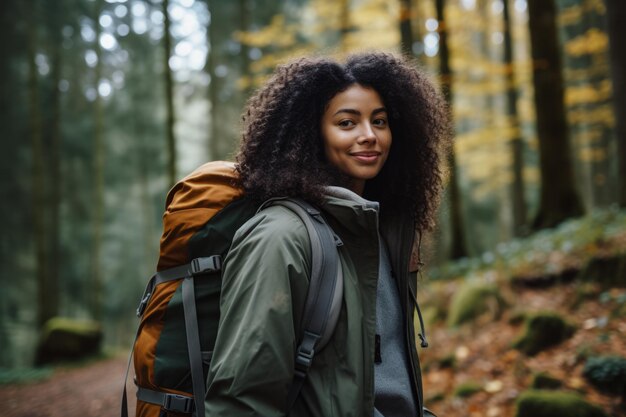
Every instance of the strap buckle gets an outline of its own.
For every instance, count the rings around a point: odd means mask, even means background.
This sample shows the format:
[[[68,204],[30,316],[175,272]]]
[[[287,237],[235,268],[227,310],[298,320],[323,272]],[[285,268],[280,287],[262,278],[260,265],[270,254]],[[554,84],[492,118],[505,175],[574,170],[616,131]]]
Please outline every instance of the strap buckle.
[[[222,263],[221,256],[217,255],[212,255],[214,256],[206,257],[196,258],[191,261],[190,266],[190,272],[192,276],[203,274],[219,271],[222,267]]]
[[[169,411],[185,413],[191,413],[193,410],[194,402],[193,398],[181,395],[175,394],[170,394],[168,393],[164,395],[162,407],[164,410]]]
[[[148,302],[149,301],[151,296],[151,292],[146,293],[140,302],[140,303],[136,311],[137,317],[142,317]]]
[[[305,376],[312,363],[313,358],[315,353],[314,349],[309,350],[302,346],[301,345],[297,352],[295,360],[295,372],[301,376]]]

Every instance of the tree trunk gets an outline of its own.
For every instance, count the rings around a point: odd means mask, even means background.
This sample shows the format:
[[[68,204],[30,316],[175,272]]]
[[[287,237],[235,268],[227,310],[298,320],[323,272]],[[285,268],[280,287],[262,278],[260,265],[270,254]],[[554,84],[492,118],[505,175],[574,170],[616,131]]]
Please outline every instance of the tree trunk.
[[[450,201],[450,216],[452,247],[451,248],[451,258],[456,259],[468,256],[462,222],[462,214],[460,189],[458,183],[456,158],[453,147],[449,153],[448,161],[450,173],[449,184],[448,189]],[[449,50],[447,40],[447,29],[444,16],[445,0],[436,0],[436,9],[438,24],[439,40],[440,75],[441,83],[441,87],[446,101],[452,110],[452,74],[449,62]]]
[[[626,35],[626,5],[623,0],[606,0],[609,38],[609,55],[612,78],[613,90],[613,106],[615,115],[618,159],[618,202],[620,207],[626,208],[626,54],[624,54],[624,50]]]
[[[515,79],[513,60],[513,52],[511,28],[511,24],[509,10],[509,0],[503,0],[504,42],[504,60],[506,80],[506,112],[509,123],[513,126],[514,136],[511,141],[511,146],[513,166],[513,177],[511,190],[513,214],[513,232],[515,236],[523,236],[526,232],[526,214],[525,193],[523,175],[524,161],[523,157],[524,149],[524,145],[520,127],[517,105],[518,94]]]
[[[350,0],[340,0],[340,40],[341,48],[344,53],[348,52],[348,46],[346,42],[347,35],[350,30]]]
[[[62,144],[61,121],[61,92],[58,86],[61,80],[62,56],[62,38],[61,34],[63,13],[65,10],[63,2],[57,2],[55,12],[49,17],[53,21],[50,27],[50,37],[52,41],[50,45],[52,49],[50,54],[51,70],[50,76],[52,83],[51,111],[52,115],[49,130],[51,137],[50,162],[50,197],[49,210],[50,214],[49,227],[49,240],[50,244],[48,268],[49,283],[47,296],[51,313],[58,316],[60,295],[59,291],[60,261],[61,257],[60,248],[61,244],[60,233],[60,215],[61,193],[61,148]]]
[[[164,44],[164,66],[166,109],[166,128],[168,156],[169,160],[168,165],[169,182],[171,187],[175,184],[177,179],[177,156],[176,143],[174,131],[175,116],[174,115],[174,96],[172,74],[169,64],[169,60],[171,56],[171,44],[170,21],[168,10],[169,0],[162,0],[162,12],[164,16],[164,34],[163,38]]]
[[[102,49],[99,42],[101,30],[99,22],[99,18],[103,5],[103,0],[96,0],[94,18],[94,22],[96,37],[94,48],[97,56],[97,62],[95,68],[96,97],[94,103],[94,132],[93,155],[93,202],[92,239],[91,273],[92,282],[91,293],[91,312],[94,319],[99,321],[102,317],[102,299],[101,295],[103,287],[102,261],[101,257],[103,220],[104,214],[104,171],[103,116],[103,105],[101,96],[98,89],[102,73]]]
[[[531,47],[533,63],[533,80],[540,159],[541,182],[540,207],[532,226],[537,229],[556,226],[567,218],[582,215],[583,210],[580,198],[574,184],[573,167],[564,102],[564,89],[556,20],[557,12],[554,0],[529,0],[528,4]]]
[[[250,66],[250,62],[251,60],[249,55],[250,49],[248,45],[243,41],[241,44],[241,77],[251,81]],[[250,28],[250,13],[248,0],[239,0],[240,18],[240,26],[239,30],[243,33],[247,32]],[[251,90],[251,84],[247,83],[242,92],[245,100]]]
[[[411,0],[401,0],[400,5],[400,14],[399,18],[400,22],[401,44],[401,48],[402,54],[408,57],[414,56],[412,48],[414,40],[411,22],[412,10],[411,4]]]
[[[40,327],[54,315],[48,299],[48,287],[46,235],[45,224],[45,194],[43,156],[42,126],[36,58],[37,36],[37,24],[36,19],[38,6],[36,0],[29,0],[23,9],[27,23],[28,46],[28,89],[30,121],[30,132],[32,163],[32,201],[33,229],[35,249],[35,269],[36,273],[38,306],[37,317],[37,322]]]
[[[220,158],[219,135],[218,123],[219,117],[218,105],[219,97],[219,92],[217,84],[216,65],[217,48],[216,13],[217,8],[213,2],[208,2],[211,18],[208,30],[208,42],[211,46],[207,58],[207,67],[210,77],[209,93],[210,109],[210,118],[211,124],[209,142],[209,160],[216,160]]]

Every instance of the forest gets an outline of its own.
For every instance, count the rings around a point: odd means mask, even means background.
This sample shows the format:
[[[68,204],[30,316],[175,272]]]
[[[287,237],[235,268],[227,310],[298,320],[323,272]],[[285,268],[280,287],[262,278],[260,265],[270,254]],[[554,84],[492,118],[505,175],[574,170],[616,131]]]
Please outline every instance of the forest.
[[[68,362],[42,364],[40,346],[54,324],[98,330],[98,362],[126,355],[137,325],[135,309],[158,260],[165,197],[172,185],[206,161],[233,159],[241,136],[241,115],[247,99],[270,76],[276,65],[304,55],[345,56],[352,52],[374,49],[405,55],[431,76],[450,106],[454,132],[437,229],[425,238],[423,271],[418,292],[431,348],[420,350],[427,407],[445,416],[625,416],[626,412],[626,5],[622,0],[3,0],[0,4],[0,114],[3,150],[0,154],[0,216],[5,224],[0,244],[0,403],[23,387],[48,381]],[[110,409],[89,412],[95,416],[114,415],[117,405]],[[57,414],[26,414],[16,405],[9,416]],[[566,406],[581,414],[563,414]]]

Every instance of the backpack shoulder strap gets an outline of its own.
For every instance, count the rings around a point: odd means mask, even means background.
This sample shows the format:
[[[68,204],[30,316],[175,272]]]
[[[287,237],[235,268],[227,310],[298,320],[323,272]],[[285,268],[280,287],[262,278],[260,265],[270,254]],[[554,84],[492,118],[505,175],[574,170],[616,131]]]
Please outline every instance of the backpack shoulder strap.
[[[308,233],[311,245],[311,273],[309,287],[306,298],[301,327],[302,331],[302,336],[296,351],[294,379],[290,387],[287,402],[288,410],[291,410],[302,387],[316,351],[320,350],[327,344],[335,329],[339,315],[343,294],[343,277],[337,247],[343,244],[323,218],[319,210],[302,199],[272,199],[261,206],[260,210],[271,205],[280,205],[289,209],[299,216],[305,226]]]

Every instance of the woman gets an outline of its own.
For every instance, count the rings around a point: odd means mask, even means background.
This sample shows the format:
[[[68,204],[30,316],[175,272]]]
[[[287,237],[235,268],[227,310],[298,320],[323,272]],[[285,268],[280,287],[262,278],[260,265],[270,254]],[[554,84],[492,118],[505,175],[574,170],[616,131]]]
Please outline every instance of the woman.
[[[385,53],[365,53],[349,57],[344,65],[327,59],[302,59],[280,67],[266,85],[250,100],[244,119],[245,127],[240,151],[237,157],[239,175],[248,196],[260,202],[278,196],[300,197],[317,205],[343,244],[339,253],[344,275],[344,299],[339,319],[329,344],[316,355],[302,390],[289,414],[293,416],[421,416],[423,406],[421,380],[413,325],[416,279],[409,262],[421,232],[432,228],[442,183],[441,152],[448,136],[446,111],[442,100],[426,77],[402,59]],[[310,268],[310,241],[301,220],[284,207],[268,207],[239,229],[225,262],[222,285],[220,326],[207,381],[206,416],[281,416],[287,414],[287,393],[294,374],[295,349]]]

